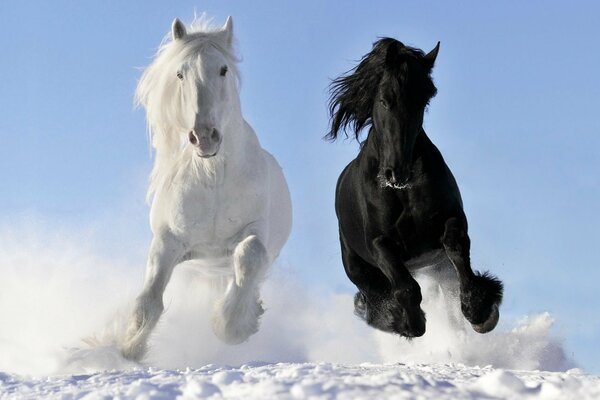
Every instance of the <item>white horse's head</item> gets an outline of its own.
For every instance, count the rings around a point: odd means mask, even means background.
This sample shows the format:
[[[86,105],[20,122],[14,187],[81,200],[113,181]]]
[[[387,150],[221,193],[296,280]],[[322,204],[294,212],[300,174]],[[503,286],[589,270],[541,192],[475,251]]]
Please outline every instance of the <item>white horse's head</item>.
[[[170,37],[163,42],[154,61],[145,71],[138,85],[136,94],[137,102],[146,109],[152,144],[157,153],[157,164],[164,158],[176,158],[186,149],[196,157],[209,158],[218,154],[223,140],[224,127],[236,113],[242,115],[239,107],[237,60],[233,50],[233,24],[230,16],[221,28],[211,28],[203,15],[188,28],[177,18],[173,22]]]

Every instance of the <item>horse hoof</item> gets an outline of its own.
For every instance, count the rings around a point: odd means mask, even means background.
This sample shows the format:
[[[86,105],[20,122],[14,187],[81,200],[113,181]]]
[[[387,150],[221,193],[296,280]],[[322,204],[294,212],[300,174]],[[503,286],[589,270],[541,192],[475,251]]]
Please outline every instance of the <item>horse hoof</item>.
[[[404,337],[409,339],[423,336],[426,331],[426,320],[424,312],[419,308],[412,310],[409,314],[408,310],[404,309],[399,318],[397,316],[395,321],[397,324],[394,331]]]
[[[404,336],[409,339],[423,336],[425,334],[426,330],[426,322],[424,314],[422,314],[419,321],[416,323],[412,325],[410,330],[405,332]]]
[[[499,320],[499,311],[498,304],[494,304],[492,308],[492,312],[487,320],[481,324],[471,324],[475,332],[483,334],[492,331],[496,326]]]
[[[400,334],[400,336],[404,337],[407,339],[411,339],[423,336],[425,333],[425,329],[418,329],[420,330],[410,331],[406,331]]]
[[[260,318],[264,313],[262,302],[259,298],[249,299],[237,297],[231,298],[227,297],[216,303],[212,320],[213,333],[224,343],[230,345],[237,345],[246,341],[259,330]]]
[[[138,362],[142,360],[145,356],[148,350],[146,343],[129,343],[124,345],[121,349],[121,353],[124,358],[131,361]]]

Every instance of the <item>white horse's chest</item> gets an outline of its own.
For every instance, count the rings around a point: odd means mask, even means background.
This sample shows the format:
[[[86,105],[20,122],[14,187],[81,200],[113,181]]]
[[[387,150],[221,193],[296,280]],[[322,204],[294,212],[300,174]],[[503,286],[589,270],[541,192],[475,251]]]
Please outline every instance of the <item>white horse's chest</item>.
[[[181,206],[177,211],[177,225],[184,227],[186,232],[200,236],[208,236],[218,240],[225,240],[236,234],[246,225],[251,222],[252,217],[258,215],[258,195],[246,186],[233,188],[229,185],[212,188],[201,187],[181,194]]]
[[[230,241],[235,241],[240,232],[264,213],[265,206],[264,183],[257,175],[249,176],[240,171],[240,175],[219,184],[191,183],[189,178],[184,178],[179,182],[174,182],[169,191],[165,193],[158,193],[153,205],[152,226],[167,226],[173,231],[185,238],[190,245],[200,244],[206,246],[219,246]]]

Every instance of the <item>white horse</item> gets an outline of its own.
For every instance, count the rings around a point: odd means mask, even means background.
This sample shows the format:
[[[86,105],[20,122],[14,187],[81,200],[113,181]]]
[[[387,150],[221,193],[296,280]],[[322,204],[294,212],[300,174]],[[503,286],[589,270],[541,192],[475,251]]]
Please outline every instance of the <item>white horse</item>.
[[[263,310],[259,290],[265,274],[287,240],[291,227],[291,203],[288,188],[281,168],[273,156],[261,148],[255,132],[242,116],[238,90],[239,80],[236,58],[233,47],[233,24],[230,16],[222,28],[210,27],[203,15],[188,28],[177,19],[172,23],[171,38],[163,41],[154,61],[145,71],[138,85],[136,95],[138,103],[145,108],[155,159],[148,196],[152,201],[150,216],[153,238],[149,252],[143,288],[135,303],[122,346],[122,353],[127,359],[139,360],[146,354],[148,338],[164,310],[163,293],[176,265],[188,260],[202,260],[207,269],[217,265],[228,278],[224,294],[215,304],[212,320],[213,330],[217,337],[229,344],[241,343],[257,332]]]

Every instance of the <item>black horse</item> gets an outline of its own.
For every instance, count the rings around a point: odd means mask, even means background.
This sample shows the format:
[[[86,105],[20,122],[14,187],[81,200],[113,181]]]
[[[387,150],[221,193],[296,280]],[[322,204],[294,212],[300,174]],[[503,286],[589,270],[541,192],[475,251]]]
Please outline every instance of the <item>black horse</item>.
[[[354,298],[355,313],[375,328],[409,337],[417,337],[425,334],[425,317],[420,305],[422,300],[421,289],[411,273],[425,266],[438,265],[441,269],[454,267],[458,277],[462,313],[476,331],[482,333],[490,332],[498,323],[503,284],[491,274],[474,272],[470,264],[470,241],[461,197],[456,181],[439,151],[422,129],[424,112],[430,100],[437,92],[430,75],[439,49],[439,43],[426,56],[421,50],[409,47],[394,39],[382,38],[375,43],[371,52],[362,58],[358,66],[331,82],[329,110],[331,115],[331,128],[326,138],[334,141],[341,130],[352,129],[358,141],[362,128],[370,127],[368,136],[361,146],[358,156],[348,164],[339,177],[336,190],[336,211],[338,219],[343,264],[348,277],[360,289]]]

